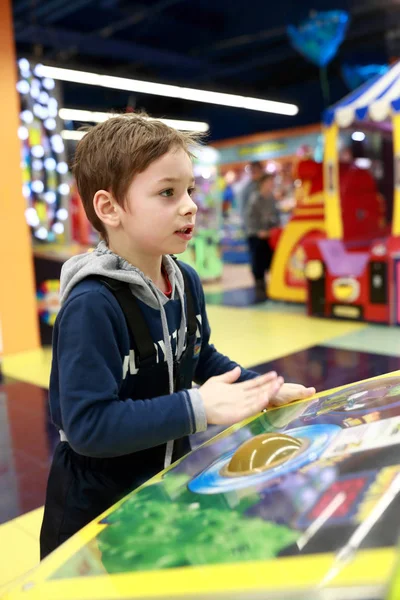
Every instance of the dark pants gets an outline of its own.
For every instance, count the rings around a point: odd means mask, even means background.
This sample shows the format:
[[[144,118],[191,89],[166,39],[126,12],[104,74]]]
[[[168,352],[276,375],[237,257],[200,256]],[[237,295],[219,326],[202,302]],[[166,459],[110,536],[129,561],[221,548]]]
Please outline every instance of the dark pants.
[[[248,237],[248,243],[251,260],[251,267],[253,275],[256,281],[264,280],[265,274],[270,268],[273,252],[268,240],[262,239],[255,236]]]
[[[75,453],[66,442],[60,442],[56,448],[48,481],[44,517],[40,535],[40,555],[42,559],[83,527],[93,520],[115,503],[163,468],[162,464],[155,467],[153,472],[148,472],[141,477],[134,474],[137,466],[132,459],[132,455],[110,459],[97,459],[81,456]]]

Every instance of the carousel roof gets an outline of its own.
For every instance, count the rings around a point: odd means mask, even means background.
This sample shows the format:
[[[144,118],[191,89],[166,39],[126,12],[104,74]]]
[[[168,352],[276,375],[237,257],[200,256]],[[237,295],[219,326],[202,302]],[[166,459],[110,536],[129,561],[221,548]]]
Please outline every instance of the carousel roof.
[[[361,86],[324,112],[323,123],[328,126],[335,122],[341,127],[349,127],[353,122],[372,121],[382,121],[386,119],[391,115],[400,112],[400,62],[396,62],[385,74],[376,77],[370,80]]]

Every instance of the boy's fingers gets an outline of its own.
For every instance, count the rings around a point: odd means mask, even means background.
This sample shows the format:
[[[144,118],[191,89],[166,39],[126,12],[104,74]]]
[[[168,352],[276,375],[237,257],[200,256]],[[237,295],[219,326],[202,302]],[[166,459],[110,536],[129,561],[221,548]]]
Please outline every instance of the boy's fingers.
[[[268,405],[270,400],[277,392],[283,384],[284,380],[282,377],[278,377],[275,381],[270,381],[261,387],[256,387],[249,391],[245,403],[239,413],[238,420],[240,421],[257,414],[263,411]]]
[[[268,395],[269,399],[273,398],[278,392],[283,384],[285,382],[284,381],[283,377],[278,377],[276,381],[274,381],[270,382],[268,391]]]
[[[263,402],[265,397],[267,402],[278,392],[283,383],[283,377],[279,377],[271,381],[265,382],[262,386],[256,387],[252,389],[247,391],[246,396],[246,400],[251,406],[255,402]]]
[[[282,377],[279,377],[277,382],[276,382],[274,387],[271,386],[269,392],[264,392],[257,400],[254,406],[254,412],[262,412],[269,404],[274,395],[278,392],[284,381]]]
[[[306,398],[315,394],[316,392],[316,388],[312,387],[308,387],[310,388],[305,388],[302,393],[302,396]]]
[[[268,373],[267,373],[258,377],[246,381],[238,384],[243,390],[247,391],[257,389],[266,384],[277,378],[277,373],[273,371]]]

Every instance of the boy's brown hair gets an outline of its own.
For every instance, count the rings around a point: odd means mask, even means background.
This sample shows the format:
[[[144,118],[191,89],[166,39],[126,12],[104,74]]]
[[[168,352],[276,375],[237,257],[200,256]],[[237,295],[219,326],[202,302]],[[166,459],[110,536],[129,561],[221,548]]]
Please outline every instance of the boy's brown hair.
[[[73,170],[80,196],[88,219],[104,240],[108,242],[106,229],[94,210],[93,199],[96,192],[101,189],[109,191],[120,206],[124,206],[126,194],[134,176],[142,172],[153,162],[175,147],[183,149],[192,158],[191,149],[199,144],[200,137],[197,133],[177,131],[159,120],[151,120],[145,113],[114,116],[90,128],[78,144],[75,155]]]

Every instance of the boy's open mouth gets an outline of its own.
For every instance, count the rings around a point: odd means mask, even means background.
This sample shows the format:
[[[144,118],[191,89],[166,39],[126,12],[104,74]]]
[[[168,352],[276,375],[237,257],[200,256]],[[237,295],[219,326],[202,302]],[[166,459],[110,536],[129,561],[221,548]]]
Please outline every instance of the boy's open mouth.
[[[191,239],[193,233],[194,225],[188,225],[174,232],[178,235],[183,239],[187,240]]]

